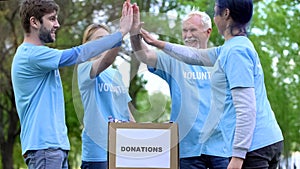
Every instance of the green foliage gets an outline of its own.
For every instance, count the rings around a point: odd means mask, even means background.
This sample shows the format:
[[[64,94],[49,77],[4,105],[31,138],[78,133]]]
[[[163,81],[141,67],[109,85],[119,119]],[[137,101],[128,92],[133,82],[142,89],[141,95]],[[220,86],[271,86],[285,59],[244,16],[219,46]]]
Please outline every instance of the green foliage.
[[[17,139],[14,145],[14,152],[13,156],[14,162],[14,168],[18,169],[22,168],[26,168],[27,167],[25,163],[24,162],[22,155],[21,148],[21,144],[19,139]]]
[[[155,123],[162,122],[166,122],[169,120],[170,110],[170,105],[171,101],[169,97],[161,93],[160,92],[149,95],[148,92],[140,92],[137,97],[138,102],[137,107],[138,111],[135,113],[136,121],[139,122],[151,122]]]
[[[285,155],[287,156],[290,151],[299,151],[300,124],[299,103],[300,95],[299,90],[300,86],[299,81],[299,73],[300,69],[299,64],[299,49],[300,37],[296,29],[300,26],[299,22],[295,22],[295,20],[299,20],[300,16],[299,11],[299,2],[289,0],[291,1],[278,1],[267,3],[265,1],[259,2],[261,4],[256,6],[256,12],[253,19],[252,29],[259,33],[252,33],[251,38],[255,44],[259,52],[264,69],[265,75],[265,80],[270,101],[279,123],[282,129],[285,139]]]
[[[84,113],[82,112],[75,111],[74,107],[73,98],[74,97],[72,88],[74,84],[73,77],[73,73],[74,67],[72,66],[70,67],[64,68],[60,70],[63,84],[64,92],[65,105],[66,115],[66,121],[67,123],[69,140],[71,145],[71,150],[73,150],[69,152],[69,162],[70,168],[74,168],[81,165],[81,133],[83,127],[81,121],[78,116],[78,113]]]
[[[249,36],[254,44],[261,59],[265,75],[265,81],[270,102],[285,137],[285,157],[292,151],[300,150],[300,117],[299,110],[300,92],[299,88],[300,56],[299,47],[300,39],[298,31],[300,24],[300,6],[299,1],[291,0],[282,1],[276,0],[266,1],[256,0],[253,18],[249,31]],[[0,55],[1,59],[0,74],[1,81],[0,108],[0,122],[1,146],[6,145],[12,140],[14,145],[13,163],[13,168],[26,168],[21,155],[21,150],[18,132],[20,127],[16,115],[10,77],[10,65],[17,46],[22,42],[23,34],[18,15],[18,1],[0,1],[0,28],[1,32],[0,41]],[[84,1],[80,0],[63,0],[58,2],[61,8],[59,16],[61,27],[58,32],[56,42],[49,46],[65,49],[81,43],[82,33],[85,27],[92,22],[104,23],[116,27],[113,23],[118,24],[117,20],[121,15],[121,9],[123,1],[99,0]],[[131,0],[137,2],[140,7],[145,29],[158,34],[158,38],[177,43],[181,43],[181,18],[194,7],[206,12],[213,18],[214,1],[208,0]],[[74,92],[73,67],[61,69],[61,74],[64,88],[66,109],[66,119],[69,131],[69,137],[71,144],[71,149],[69,158],[71,169],[80,165],[81,145],[82,113],[79,94]],[[130,87],[131,96],[135,96],[136,102],[134,116],[138,122],[163,122],[168,121],[171,99],[161,93],[149,94],[144,87],[147,82],[140,76],[135,76],[135,80]],[[217,28],[213,24],[213,31],[210,40],[213,45],[222,45],[224,40],[218,33]],[[2,161],[0,168],[3,168],[6,161]],[[131,53],[130,48],[126,48],[127,53]]]

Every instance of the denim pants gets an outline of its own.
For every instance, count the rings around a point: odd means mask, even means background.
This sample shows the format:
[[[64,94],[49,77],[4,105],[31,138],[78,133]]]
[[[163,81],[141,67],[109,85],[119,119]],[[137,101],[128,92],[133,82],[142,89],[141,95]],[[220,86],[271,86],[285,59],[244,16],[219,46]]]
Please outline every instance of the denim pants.
[[[282,152],[283,148],[283,141],[281,141],[265,147],[249,152],[246,154],[246,158],[244,161],[242,169],[276,169],[279,164],[280,160],[280,156]]]
[[[25,163],[27,164],[28,168],[29,169],[68,169],[68,152],[67,150],[57,149],[44,149],[40,150],[30,150],[28,151],[23,155]]]
[[[227,169],[227,167],[229,163],[229,158],[214,156],[206,155],[202,154],[201,156],[191,157],[185,158],[181,158],[180,161],[180,169],[208,169],[206,168],[213,169]]]
[[[82,161],[81,169],[107,169],[107,163],[106,161],[102,162],[90,162]]]

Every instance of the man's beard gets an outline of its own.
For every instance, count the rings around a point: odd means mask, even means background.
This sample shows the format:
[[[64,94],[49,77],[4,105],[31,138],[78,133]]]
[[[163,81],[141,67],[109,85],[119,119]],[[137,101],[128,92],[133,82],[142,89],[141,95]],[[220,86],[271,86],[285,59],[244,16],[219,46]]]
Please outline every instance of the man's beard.
[[[191,47],[200,48],[200,43],[198,39],[194,38],[186,38],[185,40],[184,38],[185,45]]]
[[[43,25],[40,29],[39,37],[42,42],[45,43],[50,43],[54,42],[54,40],[51,35],[51,31],[46,29]]]

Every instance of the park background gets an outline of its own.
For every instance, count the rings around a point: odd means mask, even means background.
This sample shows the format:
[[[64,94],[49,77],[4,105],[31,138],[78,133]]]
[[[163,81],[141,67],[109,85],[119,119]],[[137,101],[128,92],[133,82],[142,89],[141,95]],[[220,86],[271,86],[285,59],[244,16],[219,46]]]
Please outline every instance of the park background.
[[[299,31],[300,25],[300,0],[254,0],[254,13],[249,30],[249,37],[253,42],[259,54],[264,71],[267,90],[269,99],[285,138],[283,159],[285,167],[291,162],[291,154],[300,150],[300,85],[299,81],[300,63],[300,51],[299,47],[300,39]],[[17,47],[23,41],[23,32],[20,22],[18,11],[19,0],[0,1],[0,152],[0,169],[12,169],[27,168],[21,155],[21,149],[19,136],[20,132],[20,125],[15,106],[10,73],[12,59]],[[155,77],[148,74],[144,66],[133,57],[127,36],[119,53],[120,57],[116,60],[115,67],[122,70],[123,79],[128,86],[129,92],[132,98],[132,110],[137,122],[164,122],[168,120],[170,109],[170,101],[166,85]],[[55,43],[48,45],[55,48],[64,49],[80,44],[84,28],[91,23],[107,23],[113,30],[117,30],[118,20],[120,19],[123,0],[56,0],[60,7],[59,20],[61,27],[57,33],[57,39]],[[181,18],[194,7],[206,12],[213,18],[214,1],[210,0],[131,0],[138,4],[142,13],[142,19],[145,23],[145,29],[156,34],[157,38],[177,43],[182,43],[181,36]],[[64,89],[66,112],[66,117],[71,148],[69,155],[69,162],[70,168],[79,168],[80,164],[81,152],[82,109],[76,87],[76,74],[74,74],[74,67],[68,67],[60,70]],[[210,40],[210,46],[222,45],[224,40],[218,33],[216,27],[213,22],[213,30]],[[159,87],[153,90],[154,83]]]

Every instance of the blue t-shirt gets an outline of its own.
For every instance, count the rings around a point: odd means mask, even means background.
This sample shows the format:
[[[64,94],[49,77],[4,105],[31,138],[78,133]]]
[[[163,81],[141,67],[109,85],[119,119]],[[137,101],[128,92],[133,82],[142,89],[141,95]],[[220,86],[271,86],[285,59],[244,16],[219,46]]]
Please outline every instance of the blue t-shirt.
[[[107,161],[107,157],[108,117],[111,116],[112,118],[124,121],[129,121],[130,116],[129,115],[128,103],[131,99],[125,86],[122,81],[122,77],[119,71],[110,67],[101,72],[96,78],[92,79],[90,77],[90,73],[92,66],[92,62],[88,62],[78,65],[78,84],[84,109],[84,128],[82,134],[82,160],[85,161],[92,162]]]
[[[257,53],[253,45],[249,39],[242,36],[238,36],[226,41],[223,46],[216,48],[215,53],[216,54],[210,55],[211,60],[215,60],[216,56],[218,56],[213,68],[211,81],[212,91],[212,103],[210,113],[204,126],[202,132],[202,137],[209,138],[205,143],[204,151],[215,151],[215,155],[221,155],[232,156],[233,137],[234,138],[236,112],[234,107],[231,93],[231,89],[238,87],[254,87],[255,91],[256,105],[256,122],[251,146],[248,151],[252,151],[272,144],[284,139],[267,97],[264,80],[263,70]],[[217,146],[216,143],[224,143]],[[218,151],[223,149],[223,152]]]
[[[69,150],[70,146],[67,134],[67,129],[65,123],[65,111],[62,85],[58,68],[62,53],[61,51],[43,46],[36,46],[28,43],[24,43],[18,47],[18,48],[12,64],[12,79],[17,109],[21,125],[21,133],[20,135],[22,147],[22,155],[28,150],[34,150],[52,148],[61,148],[65,150]]]
[[[123,35],[119,32],[115,33],[89,43],[84,44],[79,46],[64,50],[59,50],[47,47],[48,46],[38,46],[28,43],[23,43],[19,46],[13,59],[11,72],[12,78],[12,82],[17,110],[21,126],[21,131],[20,136],[23,154],[28,150],[36,150],[52,148],[60,148],[65,150],[69,150],[70,146],[67,134],[67,129],[65,119],[65,112],[63,90],[59,72],[59,68],[64,66],[73,65],[79,62],[83,62],[92,57],[98,55],[106,50],[119,45]]]
[[[157,75],[163,79],[168,83],[170,91],[172,102],[170,121],[178,123],[179,132],[180,150],[180,158],[184,158],[189,157],[198,156],[202,154],[202,145],[198,143],[200,132],[209,111],[210,99],[210,72],[205,67],[189,65],[178,61],[174,59],[162,52],[157,52],[157,64],[155,69],[149,67],[149,70]]]

